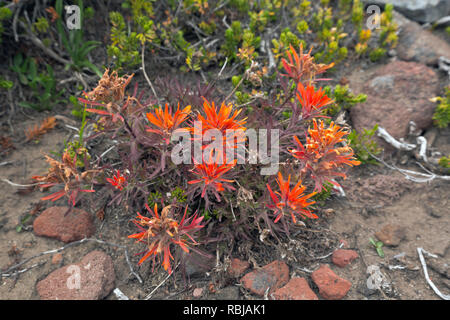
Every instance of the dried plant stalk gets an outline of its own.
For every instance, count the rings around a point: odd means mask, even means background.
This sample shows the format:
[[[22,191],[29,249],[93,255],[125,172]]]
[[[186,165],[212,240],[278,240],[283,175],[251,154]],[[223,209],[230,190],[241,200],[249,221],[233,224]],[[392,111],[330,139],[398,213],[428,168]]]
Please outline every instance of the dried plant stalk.
[[[46,133],[50,130],[54,128],[56,125],[56,118],[54,117],[49,117],[45,119],[44,119],[39,126],[37,124],[33,127],[26,130],[25,131],[26,138],[26,142],[30,141]]]

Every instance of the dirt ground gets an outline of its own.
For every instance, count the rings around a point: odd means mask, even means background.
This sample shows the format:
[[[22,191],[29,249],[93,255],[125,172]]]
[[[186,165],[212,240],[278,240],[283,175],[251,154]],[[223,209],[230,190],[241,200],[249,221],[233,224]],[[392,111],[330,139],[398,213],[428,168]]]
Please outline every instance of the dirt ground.
[[[328,200],[321,211],[320,219],[306,227],[314,229],[328,230],[331,236],[322,253],[332,252],[339,240],[344,239],[350,248],[359,252],[359,258],[345,268],[332,267],[338,275],[352,282],[352,286],[345,299],[353,300],[368,299],[400,299],[429,300],[440,299],[426,282],[416,249],[421,246],[427,251],[438,255],[439,259],[427,258],[441,264],[450,263],[450,220],[449,203],[450,189],[447,182],[435,180],[424,185],[406,180],[402,175],[382,166],[371,165],[355,168],[343,184],[347,197],[334,196]],[[60,266],[79,261],[81,257],[96,248],[101,249],[111,256],[114,262],[116,275],[116,286],[131,299],[143,299],[163,281],[162,285],[151,297],[155,299],[194,299],[192,294],[193,288],[210,287],[210,283],[215,283],[217,290],[202,297],[208,299],[256,299],[239,286],[238,280],[219,283],[217,274],[209,273],[189,279],[187,284],[179,274],[164,283],[167,273],[157,270],[152,273],[150,264],[145,264],[139,269],[136,264],[138,257],[132,256],[139,250],[127,236],[134,231],[130,216],[112,208],[107,208],[104,221],[96,220],[97,231],[95,237],[109,242],[128,246],[132,262],[145,282],[141,284],[130,274],[123,249],[94,243],[86,243],[65,249],[62,253],[63,259],[60,264],[51,264],[52,254],[40,256],[27,263],[23,268],[33,267],[15,277],[3,277],[0,281],[0,299],[39,299],[36,290],[36,283]],[[24,259],[45,251],[61,247],[63,243],[57,240],[35,236],[32,230],[32,220],[50,204],[39,201],[44,193],[37,191],[20,195],[17,188],[1,181],[0,189],[0,268],[4,270]],[[23,130],[46,116],[42,114],[28,118],[25,114],[13,119],[13,128],[17,138],[13,138],[14,149],[1,160],[0,176],[16,183],[29,183],[29,176],[41,174],[48,168],[42,154],[61,151],[64,146],[63,141],[69,139],[74,132],[65,126],[65,122],[59,119],[57,127],[43,136],[38,143],[23,143]],[[380,258],[369,240],[385,224],[397,224],[406,229],[406,236],[397,247],[383,247],[385,258]],[[377,264],[390,281],[389,287],[383,293],[366,289],[367,266]],[[299,269],[315,270],[321,262],[332,265],[331,258],[303,260],[300,254],[296,263],[289,263],[291,275],[308,277],[308,273]],[[428,268],[431,278],[444,294],[450,291],[448,279],[432,269]],[[279,252],[270,254],[266,253],[254,254],[257,264],[263,265],[281,257]],[[450,147],[449,130],[441,131],[437,141],[439,148],[447,151]],[[20,233],[16,229],[24,217],[33,210],[37,211],[30,220],[24,222]],[[419,170],[410,159],[404,166],[414,170]],[[232,254],[241,258],[250,258],[235,250]],[[401,263],[392,257],[404,253]],[[394,265],[406,266],[406,269],[388,269]],[[392,156],[394,160],[402,159],[402,154]],[[55,205],[65,205],[65,200],[59,200]],[[117,299],[112,292],[106,299]],[[63,108],[55,113],[65,116]],[[317,291],[317,287],[310,280],[310,286]],[[10,130],[5,123],[2,130]],[[41,208],[35,208],[40,202]]]

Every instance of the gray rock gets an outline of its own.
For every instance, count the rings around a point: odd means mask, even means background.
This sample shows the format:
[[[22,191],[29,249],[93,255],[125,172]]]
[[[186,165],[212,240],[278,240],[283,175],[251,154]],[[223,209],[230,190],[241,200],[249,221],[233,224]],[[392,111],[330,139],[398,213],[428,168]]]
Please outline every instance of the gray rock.
[[[450,45],[442,39],[436,36],[428,30],[424,30],[420,25],[415,22],[408,19],[399,13],[394,11],[394,21],[398,24],[400,32],[398,44],[395,49],[397,52],[399,59],[407,61],[416,61],[428,65],[437,66],[441,57],[448,59],[450,59]]]
[[[434,22],[450,14],[450,0],[363,0],[363,4],[375,4],[384,6],[386,4],[393,4],[395,10],[400,12],[410,19],[422,23],[429,23]]]

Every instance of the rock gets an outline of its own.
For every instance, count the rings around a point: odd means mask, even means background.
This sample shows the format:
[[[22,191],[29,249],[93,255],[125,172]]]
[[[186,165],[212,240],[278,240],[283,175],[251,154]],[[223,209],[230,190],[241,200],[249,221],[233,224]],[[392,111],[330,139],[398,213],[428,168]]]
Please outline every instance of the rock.
[[[108,295],[114,288],[115,280],[115,274],[112,259],[108,255],[101,251],[95,250],[84,256],[82,260],[78,264],[67,265],[52,272],[44,279],[38,282],[36,286],[40,298],[44,300],[97,300],[102,299]]]
[[[317,295],[313,292],[309,286],[307,281],[303,278],[294,277],[290,280],[285,286],[275,291],[271,296],[276,300],[318,300]]]
[[[356,251],[352,250],[339,249],[335,251],[334,250],[332,257],[332,262],[336,265],[342,268],[348,265],[349,264],[358,257],[358,253]]]
[[[381,230],[375,233],[375,237],[376,236],[378,240],[382,241],[384,245],[389,246],[398,246],[402,240],[406,237],[406,229],[398,225],[389,224],[384,226]]]
[[[63,257],[61,253],[57,253],[53,255],[51,263],[54,264],[60,264],[63,259]]]
[[[95,228],[92,216],[87,212],[81,209],[73,208],[71,212],[66,215],[68,207],[50,207],[40,214],[35,220],[33,224],[33,228],[36,235],[59,239],[64,242],[67,243],[83,239],[83,238],[92,236],[95,232]]]
[[[287,265],[283,262],[277,260],[263,267],[246,274],[240,281],[244,287],[253,293],[260,296],[264,296],[266,291],[270,286],[269,294],[280,288],[288,283],[289,279],[289,269]]]
[[[396,11],[400,12],[409,18],[415,21],[422,23],[429,23],[434,22],[443,17],[450,14],[450,2],[447,0],[363,0],[363,3],[368,4],[376,4],[378,5],[393,4]]]
[[[408,19],[396,12],[394,12],[394,20],[399,26],[400,31],[399,36],[399,40],[396,49],[399,58],[408,61],[414,61],[429,65],[436,66],[440,57],[443,56],[450,60],[450,46],[447,42],[436,36],[429,31],[424,29],[418,24]]]
[[[249,268],[250,264],[246,261],[241,260],[236,258],[233,258],[227,271],[230,276],[236,278],[242,276],[245,271]]]
[[[201,275],[211,270],[215,265],[215,260],[213,256],[207,253],[202,254],[192,251],[188,254],[183,252],[185,259],[185,269],[186,273],[190,278],[190,276]]]
[[[193,297],[198,298],[202,296],[203,292],[203,288],[195,288],[193,291]]]
[[[319,269],[313,272],[311,276],[314,283],[318,286],[319,290],[319,294],[325,299],[330,300],[337,300],[342,299],[346,295],[349,290],[351,286],[351,282],[338,276],[330,269],[328,265],[321,265]]]
[[[371,70],[352,75],[351,80],[351,86],[355,92],[362,92],[368,95],[366,102],[355,106],[350,109],[350,115],[354,127],[359,133],[366,129],[372,129],[376,123],[387,130],[394,138],[398,139],[406,137],[409,131],[409,124],[411,120],[415,122],[418,130],[424,130],[432,125],[432,118],[436,105],[428,99],[437,95],[439,91],[439,82],[437,73],[424,65],[414,62],[394,61],[386,65],[377,66]],[[394,148],[385,143],[384,140],[378,139],[381,145],[386,146],[386,150]]]

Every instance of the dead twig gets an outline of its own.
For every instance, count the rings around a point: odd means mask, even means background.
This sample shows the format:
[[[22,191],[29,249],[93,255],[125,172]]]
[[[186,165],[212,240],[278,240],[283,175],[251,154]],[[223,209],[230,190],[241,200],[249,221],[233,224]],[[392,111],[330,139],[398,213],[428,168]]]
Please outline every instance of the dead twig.
[[[38,267],[44,264],[45,264],[45,262],[41,262],[39,263],[33,264],[33,265],[27,268],[17,271],[10,273],[4,273],[0,274],[0,278],[5,277],[13,277],[26,272],[36,267]]]
[[[69,64],[70,66],[71,62],[70,61],[61,57],[57,54],[51,49],[46,47],[39,38],[36,37],[29,29],[26,25],[26,24],[21,21],[19,21],[21,27],[25,29],[27,36],[23,36],[29,39],[33,44],[42,50],[48,55],[57,61],[63,64]]]
[[[377,136],[383,138],[386,142],[390,144],[395,148],[399,150],[404,150],[408,151],[412,150],[416,148],[416,146],[417,145],[400,142],[390,135],[384,128],[380,127],[378,127],[377,132]]]
[[[424,253],[432,257],[437,258],[437,256],[426,251],[422,248],[418,246],[417,250],[421,264],[422,264],[424,275],[426,279],[427,282],[436,294],[441,298],[445,300],[450,300],[450,295],[446,295],[442,294],[429,277],[427,267],[423,254]]]
[[[30,187],[42,184],[43,183],[37,182],[39,183],[29,184],[18,184],[11,181],[5,178],[0,178],[0,180],[6,183],[7,183],[12,186],[19,187]]]
[[[152,290],[145,298],[145,300],[149,300],[158,289],[166,282],[178,267],[180,263],[178,263],[172,271],[172,272],[167,275],[165,279]]]
[[[146,72],[145,63],[145,42],[142,46],[141,58],[142,62],[142,69],[144,76],[150,87],[156,99],[160,102],[160,100],[152,84]]]
[[[393,165],[391,165],[386,162],[381,158],[378,157],[373,154],[366,148],[365,148],[369,155],[387,167],[391,169],[399,172],[404,175],[406,179],[419,183],[430,182],[435,179],[440,179],[450,181],[450,176],[446,176],[438,175],[432,172],[427,169],[421,164],[417,162],[417,163],[423,170],[428,173],[423,173],[410,170],[404,169],[399,168]],[[418,178],[422,176],[424,178]]]

